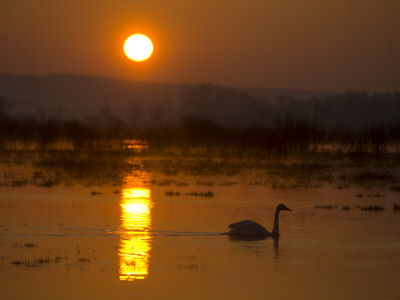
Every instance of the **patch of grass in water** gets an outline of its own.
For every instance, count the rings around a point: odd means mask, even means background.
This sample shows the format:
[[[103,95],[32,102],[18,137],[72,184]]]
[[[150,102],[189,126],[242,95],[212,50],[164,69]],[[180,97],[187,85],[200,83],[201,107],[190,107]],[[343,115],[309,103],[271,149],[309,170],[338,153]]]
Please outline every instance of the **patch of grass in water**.
[[[197,185],[206,186],[214,186],[214,183],[209,181],[197,181],[196,183]]]
[[[400,185],[393,185],[395,186],[391,186],[390,189],[390,190],[395,191],[396,191],[400,192]]]
[[[350,187],[350,185],[348,184],[338,184],[340,185],[336,185],[336,188],[340,190],[345,189],[351,188]]]
[[[377,194],[370,194],[367,196],[371,198],[372,197],[381,198],[379,197],[384,197],[386,196],[379,193],[375,193]]]
[[[51,259],[48,255],[47,257],[35,259],[36,260],[24,260],[26,261],[19,260],[15,260],[11,261],[11,263],[12,265],[28,267],[39,267],[43,265],[46,265],[54,263],[55,264],[60,263],[62,260],[67,259],[68,259],[68,257],[56,256],[55,259]],[[90,261],[90,259],[83,258],[86,259],[83,261]],[[81,259],[78,260],[81,262]]]
[[[240,184],[237,182],[220,182],[219,185],[222,186],[230,186]]]
[[[172,182],[171,180],[163,180],[165,181],[162,181],[158,182],[154,181],[152,182],[157,183],[158,186],[169,186],[173,183]]]
[[[334,209],[338,208],[338,205],[318,205],[314,206],[314,209]]]
[[[375,198],[373,197],[378,198],[385,197],[385,195],[378,193],[374,193],[376,194],[368,194],[367,197],[370,198]],[[361,198],[365,196],[365,195],[361,193],[357,193],[356,196],[357,198]]]
[[[204,192],[200,192],[194,191],[196,192],[189,192],[184,194],[187,196],[191,196],[208,197],[213,197],[214,195],[214,193],[210,191]],[[165,195],[168,196],[172,197],[173,196],[180,196],[181,194],[181,193],[176,191],[176,192],[172,190],[169,190],[165,192]]]
[[[361,172],[357,174],[354,174],[352,180],[359,182],[378,181],[386,181],[393,180],[393,176],[390,174],[379,172],[372,172],[364,171],[366,172]]]
[[[170,191],[166,191],[165,194],[167,196],[171,196],[169,197],[176,196],[180,196],[180,193],[179,192],[175,192],[172,190],[168,190]]]
[[[40,258],[36,260],[32,261],[36,264],[47,264],[53,261],[48,257],[45,258]]]
[[[92,261],[91,260],[90,258],[85,257],[81,257],[80,259],[79,257],[79,262],[83,263],[88,262]]]
[[[30,182],[27,180],[14,180],[11,184],[12,187],[21,187],[28,184]]]
[[[283,183],[272,183],[271,188],[274,189],[284,189],[288,187]]]
[[[30,261],[29,260],[23,261],[18,260],[12,261],[11,260],[11,264],[16,265],[22,265],[26,267],[38,267],[44,264],[49,264],[56,261],[51,260],[50,257],[46,257],[44,258],[40,258]]]
[[[54,261],[55,263],[59,263],[63,258],[64,257],[58,256],[57,256]]]
[[[361,210],[366,211],[375,211],[373,212],[383,211],[384,209],[384,207],[383,206],[371,205],[370,206],[366,206],[360,207]]]
[[[214,195],[214,193],[210,191],[206,191],[208,192],[193,192],[187,193],[184,195],[193,196],[209,197],[213,197]]]
[[[251,186],[256,185],[260,185],[264,184],[260,181],[255,181],[257,182],[250,182],[247,184]]]
[[[57,179],[49,179],[42,182],[40,182],[36,185],[40,187],[45,187],[49,188],[54,186],[60,183],[59,182]]]

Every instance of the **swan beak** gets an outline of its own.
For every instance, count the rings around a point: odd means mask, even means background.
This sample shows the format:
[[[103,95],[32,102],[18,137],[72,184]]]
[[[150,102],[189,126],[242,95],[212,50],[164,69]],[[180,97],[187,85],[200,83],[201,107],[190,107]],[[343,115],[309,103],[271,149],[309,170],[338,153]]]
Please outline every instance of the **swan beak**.
[[[287,207],[286,206],[286,210],[291,211],[293,211]]]

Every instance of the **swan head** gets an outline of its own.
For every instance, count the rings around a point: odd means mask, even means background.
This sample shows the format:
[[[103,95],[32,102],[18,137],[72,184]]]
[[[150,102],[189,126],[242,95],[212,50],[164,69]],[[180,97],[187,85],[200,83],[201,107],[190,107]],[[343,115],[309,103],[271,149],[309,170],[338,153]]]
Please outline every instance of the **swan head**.
[[[277,208],[277,211],[285,210],[292,211],[292,210],[288,208],[288,207],[283,204],[279,204]]]

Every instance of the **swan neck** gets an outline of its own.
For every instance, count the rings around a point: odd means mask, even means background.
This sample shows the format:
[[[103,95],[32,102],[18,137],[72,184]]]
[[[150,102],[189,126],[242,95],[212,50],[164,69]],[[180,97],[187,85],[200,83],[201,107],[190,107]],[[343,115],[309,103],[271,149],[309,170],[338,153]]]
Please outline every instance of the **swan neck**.
[[[272,235],[275,236],[279,236],[279,214],[280,210],[278,210],[278,207],[275,212],[274,223],[273,229],[272,231]]]

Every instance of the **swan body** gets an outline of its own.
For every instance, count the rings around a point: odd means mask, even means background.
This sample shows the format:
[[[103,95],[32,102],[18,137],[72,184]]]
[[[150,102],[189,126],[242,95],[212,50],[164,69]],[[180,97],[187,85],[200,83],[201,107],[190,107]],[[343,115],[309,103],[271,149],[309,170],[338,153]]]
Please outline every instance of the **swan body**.
[[[281,210],[285,210],[292,211],[283,204],[279,204],[276,209],[275,212],[274,224],[272,232],[270,232],[263,227],[263,226],[256,222],[250,220],[246,220],[230,224],[229,227],[231,231],[225,233],[228,235],[252,236],[269,237],[267,236],[278,237],[279,235],[279,214]]]

